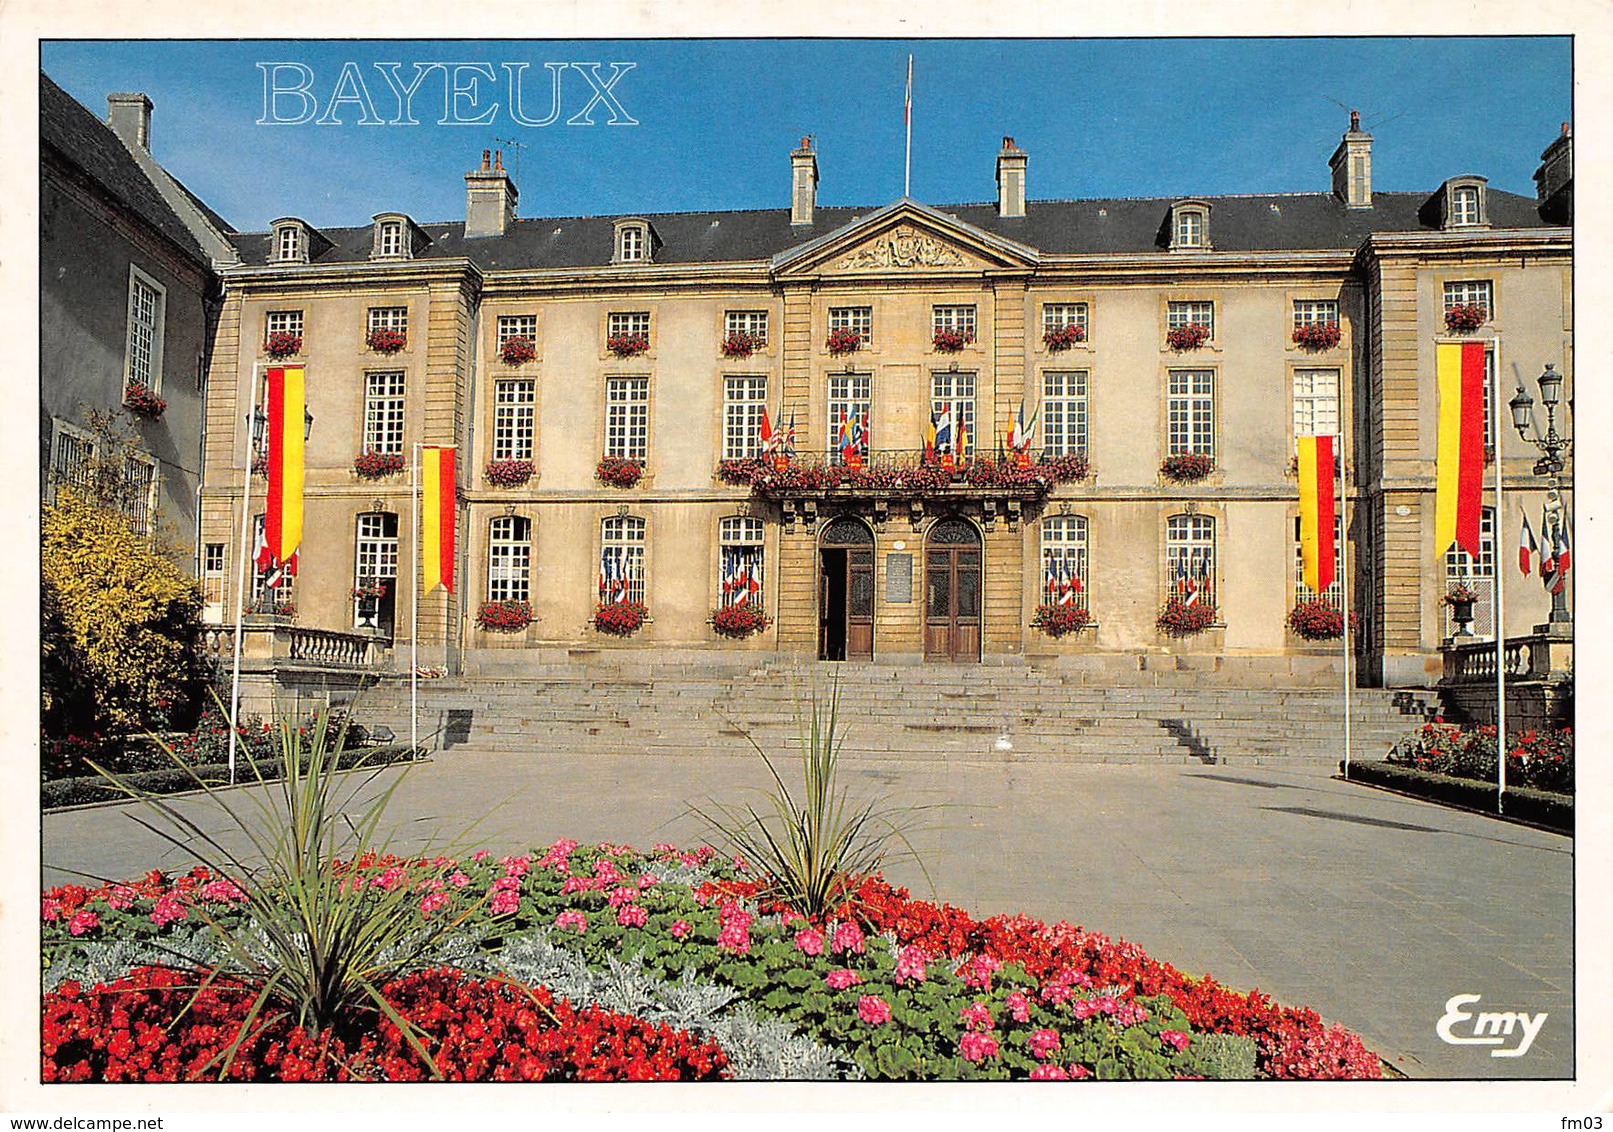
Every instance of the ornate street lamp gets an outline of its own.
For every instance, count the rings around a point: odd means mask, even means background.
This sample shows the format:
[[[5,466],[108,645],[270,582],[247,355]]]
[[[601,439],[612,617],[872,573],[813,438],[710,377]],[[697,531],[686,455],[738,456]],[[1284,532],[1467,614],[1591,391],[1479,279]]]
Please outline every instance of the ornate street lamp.
[[[1563,378],[1549,362],[1537,380],[1542,402],[1546,409],[1548,421],[1545,433],[1541,434],[1533,417],[1533,400],[1521,385],[1509,404],[1514,424],[1520,438],[1538,448],[1544,455],[1534,464],[1533,474],[1550,478],[1546,508],[1554,523],[1567,525],[1568,519],[1567,505],[1562,494],[1563,455],[1571,450],[1572,439],[1557,432],[1554,413],[1561,402]],[[1550,632],[1571,632],[1572,620],[1566,604],[1565,587],[1559,587],[1552,595],[1552,606],[1548,624]],[[1542,539],[1555,539],[1555,530],[1542,529]]]

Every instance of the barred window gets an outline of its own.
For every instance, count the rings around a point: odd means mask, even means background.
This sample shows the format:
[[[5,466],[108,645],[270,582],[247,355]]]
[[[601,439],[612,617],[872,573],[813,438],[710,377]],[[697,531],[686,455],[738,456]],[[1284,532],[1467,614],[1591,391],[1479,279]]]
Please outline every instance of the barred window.
[[[1085,516],[1054,516],[1044,520],[1041,527],[1042,587],[1041,601],[1045,604],[1088,608],[1088,525]]]
[[[933,308],[933,332],[949,331],[962,334],[966,342],[974,342],[976,338],[976,305],[938,305]]]
[[[365,418],[363,447],[365,451],[380,453],[403,453],[404,447],[405,374],[401,371],[370,372],[366,376]]]
[[[1044,455],[1061,456],[1084,454],[1087,449],[1088,407],[1088,370],[1046,372],[1043,376],[1043,395],[1041,411],[1041,449]]]
[[[1447,590],[1459,582],[1477,592],[1478,598],[1474,604],[1471,631],[1475,636],[1493,639],[1495,634],[1495,591],[1496,577],[1495,508],[1482,508],[1480,519],[1480,553],[1477,559],[1453,544],[1447,551],[1445,557],[1445,578]],[[1457,625],[1448,604],[1445,608],[1446,637],[1453,634]]]
[[[760,427],[766,400],[766,377],[754,375],[735,375],[724,378],[724,428],[723,459],[731,460],[748,459],[758,456],[761,450]]]
[[[1214,301],[1173,301],[1168,303],[1167,312],[1167,330],[1177,329],[1190,325],[1198,325],[1207,328],[1213,338],[1215,333],[1214,320]]]
[[[602,526],[601,559],[599,586],[600,601],[606,603],[625,601],[643,602],[645,593],[644,566],[646,538],[646,521],[640,517],[620,516],[604,519]]]
[[[726,311],[725,316],[725,335],[732,335],[740,333],[748,334],[765,346],[768,338],[768,311]]]
[[[535,419],[535,382],[531,379],[503,379],[494,382],[493,460],[532,460],[534,451]]]
[[[978,438],[975,431],[975,404],[976,374],[967,372],[934,372],[932,376],[932,415],[937,422],[950,422],[950,435],[947,439],[947,447],[941,450],[967,455],[978,449]],[[938,436],[938,448],[942,444]]]
[[[871,374],[849,374],[829,376],[827,436],[830,463],[842,463],[845,457],[839,442],[843,428],[851,428],[854,432],[858,425],[865,429],[871,426],[870,414],[871,398]],[[862,449],[867,450],[866,437]]]
[[[1216,558],[1215,521],[1212,517],[1200,515],[1180,515],[1167,518],[1166,537],[1167,564],[1166,595],[1187,602],[1215,604]]]
[[[531,560],[531,519],[519,516],[502,516],[492,520],[490,525],[487,596],[489,601],[530,601],[529,577]]]
[[[126,512],[136,534],[143,536],[151,535],[153,528],[152,521],[156,504],[157,480],[157,466],[155,460],[143,454],[131,453],[124,458],[124,496]]]
[[[606,383],[607,408],[606,417],[606,442],[605,455],[640,461],[647,460],[649,379],[645,377],[610,377]]]
[[[496,347],[499,351],[510,338],[519,337],[535,343],[537,335],[537,316],[533,314],[501,315],[497,318]]]
[[[1488,280],[1470,280],[1466,281],[1447,281],[1443,287],[1444,308],[1448,310],[1454,306],[1477,305],[1485,311],[1487,317],[1493,317],[1492,292],[1492,283]]]
[[[403,333],[407,333],[407,306],[369,308],[367,315],[367,333],[373,333],[379,330],[393,330]]]
[[[1342,612],[1343,604],[1343,538],[1342,515],[1334,514],[1334,581],[1320,595],[1316,594],[1305,585],[1303,575],[1303,549],[1301,543],[1301,521],[1297,516],[1294,521],[1294,576],[1293,594],[1295,603],[1321,599],[1333,608]]]
[[[300,338],[303,334],[304,326],[303,311],[299,310],[267,311],[265,318],[265,341],[280,333],[289,334]]]
[[[1310,325],[1323,326],[1339,324],[1339,305],[1336,300],[1326,299],[1306,299],[1293,301],[1293,321],[1295,328]]]
[[[142,385],[155,392],[159,391],[161,382],[161,354],[165,291],[149,276],[131,266],[128,308],[125,378],[125,385]]]
[[[1297,369],[1294,373],[1293,396],[1294,433],[1296,437],[1331,435],[1338,435],[1340,431],[1339,370],[1333,369]]]
[[[1088,303],[1074,303],[1044,304],[1042,310],[1042,324],[1044,332],[1072,327],[1078,327],[1086,337],[1088,330]]]
[[[54,451],[52,456],[50,494],[53,499],[55,489],[63,485],[84,489],[90,488],[94,478],[94,441],[91,433],[61,421],[55,421]]]
[[[720,550],[720,578],[719,605],[748,604],[759,609],[763,601],[763,525],[761,520],[748,517],[726,517],[720,520],[719,536]]]
[[[648,336],[650,332],[650,314],[646,312],[613,312],[608,315],[608,336],[612,337],[637,335]]]
[[[872,306],[851,306],[849,307],[830,307],[828,315],[828,326],[830,331],[847,330],[855,332],[859,337],[861,346],[872,344]]]
[[[1197,453],[1214,456],[1214,387],[1215,375],[1213,370],[1170,370],[1169,375],[1168,398],[1168,454]]]

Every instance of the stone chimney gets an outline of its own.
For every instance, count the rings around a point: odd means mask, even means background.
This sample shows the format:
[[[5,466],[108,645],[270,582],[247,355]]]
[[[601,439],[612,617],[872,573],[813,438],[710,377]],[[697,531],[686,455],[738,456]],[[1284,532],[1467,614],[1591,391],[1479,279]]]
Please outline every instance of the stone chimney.
[[[150,152],[150,125],[153,103],[144,93],[113,93],[108,95],[108,126],[132,149],[138,149]]]
[[[1350,110],[1350,130],[1345,134],[1330,160],[1333,195],[1350,208],[1372,208],[1371,177],[1371,135],[1361,130],[1358,111]]]
[[[1026,206],[1026,186],[1027,154],[1017,147],[1012,137],[1005,136],[996,163],[996,181],[998,189],[998,215],[1003,218],[1024,217]]]
[[[791,153],[792,179],[792,194],[791,225],[811,225],[813,221],[818,173],[817,163],[810,136],[804,136],[798,149]]]
[[[483,150],[481,169],[465,173],[467,195],[465,237],[474,238],[505,235],[514,222],[519,191],[503,166],[501,151]]]
[[[1559,137],[1552,142],[1541,155],[1541,164],[1533,175],[1537,185],[1537,204],[1541,217],[1552,223],[1567,224],[1572,222],[1573,168],[1572,153],[1572,134],[1570,124],[1564,121]]]

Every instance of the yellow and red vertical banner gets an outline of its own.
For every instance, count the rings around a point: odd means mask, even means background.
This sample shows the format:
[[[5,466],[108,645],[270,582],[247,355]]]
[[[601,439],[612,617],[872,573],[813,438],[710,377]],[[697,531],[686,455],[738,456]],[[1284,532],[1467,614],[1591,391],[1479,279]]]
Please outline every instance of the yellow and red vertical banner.
[[[305,444],[304,420],[305,410],[304,368],[299,366],[269,368],[267,372],[267,404],[266,408],[268,481],[265,523],[265,544],[268,555],[276,562],[287,562],[299,548],[303,531]]]
[[[421,511],[422,583],[424,592],[430,594],[439,583],[452,594],[455,554],[455,447],[425,446],[421,453]]]
[[[1299,487],[1300,534],[1303,581],[1310,590],[1319,595],[1331,585],[1335,577],[1335,539],[1334,436],[1301,436],[1297,440],[1297,460]]]
[[[1484,460],[1483,427],[1486,346],[1483,342],[1437,343],[1436,348],[1436,372],[1438,391],[1438,423],[1436,463],[1435,554],[1442,557],[1453,542],[1476,559],[1480,553],[1480,522]]]

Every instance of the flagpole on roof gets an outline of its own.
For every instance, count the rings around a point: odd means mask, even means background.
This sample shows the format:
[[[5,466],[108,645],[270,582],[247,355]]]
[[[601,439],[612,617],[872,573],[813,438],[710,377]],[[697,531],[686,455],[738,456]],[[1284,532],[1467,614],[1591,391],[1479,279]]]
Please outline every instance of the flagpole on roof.
[[[1504,583],[1505,573],[1500,567],[1499,556],[1501,518],[1504,514],[1503,488],[1502,431],[1499,410],[1502,403],[1500,397],[1500,338],[1496,337],[1492,343],[1490,381],[1484,393],[1490,401],[1490,418],[1496,441],[1494,459],[1496,504],[1492,526],[1492,574],[1495,590],[1495,621],[1496,675],[1498,704],[1497,711],[1498,813],[1504,813],[1504,799],[1506,788],[1506,767],[1507,733],[1505,679],[1506,675],[1505,652]]]
[[[245,609],[248,603],[247,578],[247,559],[249,555],[250,521],[250,488],[254,441],[253,426],[257,411],[256,395],[259,383],[259,370],[254,367],[249,397],[249,411],[246,418],[245,445],[240,543],[241,552],[238,564],[237,597],[240,604],[235,621],[227,761],[229,784],[234,785],[236,754],[238,743],[238,720],[240,693],[242,640]]]
[[[411,758],[418,747],[418,607],[420,595],[420,575],[423,565],[420,556],[421,547],[420,524],[421,501],[420,496],[421,476],[420,472],[421,446],[417,441],[413,446],[413,455],[410,472],[412,513],[411,594],[410,724],[411,736]]]

